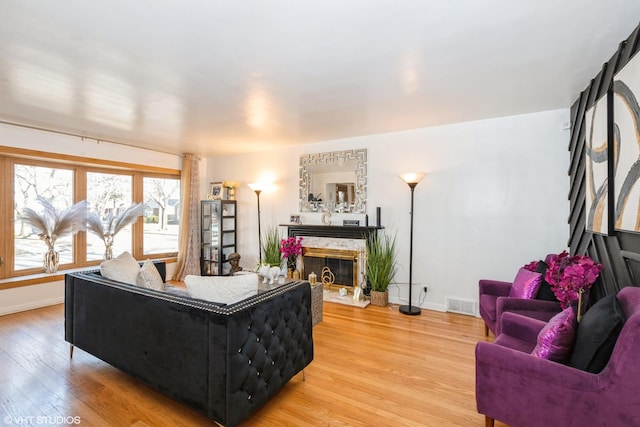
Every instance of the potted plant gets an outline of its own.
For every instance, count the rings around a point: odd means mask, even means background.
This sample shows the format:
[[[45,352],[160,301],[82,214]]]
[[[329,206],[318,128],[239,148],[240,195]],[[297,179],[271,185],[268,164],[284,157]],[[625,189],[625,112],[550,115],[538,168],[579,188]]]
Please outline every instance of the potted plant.
[[[225,197],[223,197],[227,200],[235,200],[235,190],[237,186],[237,183],[233,181],[227,180],[222,182],[222,184],[225,191]]]
[[[371,305],[386,306],[388,303],[388,286],[394,278],[396,270],[396,236],[391,236],[384,232],[380,231],[371,235],[367,241],[366,251],[367,255],[367,262],[366,266],[367,280],[371,286]]]
[[[276,266],[280,267],[282,262],[280,250],[280,236],[277,227],[273,226],[267,229],[263,235],[262,240],[263,263],[271,266],[272,267]]]

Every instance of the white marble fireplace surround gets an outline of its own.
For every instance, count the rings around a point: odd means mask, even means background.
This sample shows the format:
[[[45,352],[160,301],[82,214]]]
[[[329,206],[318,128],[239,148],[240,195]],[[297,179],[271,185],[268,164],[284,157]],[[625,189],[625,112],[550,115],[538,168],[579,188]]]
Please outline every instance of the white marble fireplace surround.
[[[301,244],[305,248],[329,249],[334,250],[354,251],[358,252],[358,272],[357,270],[358,286],[365,288],[364,287],[365,283],[364,282],[366,267],[366,239],[360,239],[329,237],[307,236],[303,236]],[[322,280],[321,279],[319,272],[318,272],[318,281]]]

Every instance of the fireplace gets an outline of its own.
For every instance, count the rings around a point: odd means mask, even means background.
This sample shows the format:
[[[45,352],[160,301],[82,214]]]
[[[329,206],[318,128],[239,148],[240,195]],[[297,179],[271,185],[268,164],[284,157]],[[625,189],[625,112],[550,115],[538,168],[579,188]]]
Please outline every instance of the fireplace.
[[[351,289],[360,283],[358,276],[361,272],[358,267],[358,261],[361,256],[361,251],[357,250],[334,249],[330,248],[303,247],[302,260],[302,273],[305,278],[312,272],[317,275],[317,280],[321,282],[326,282],[323,279],[331,277],[329,281],[334,283],[330,288],[343,288]]]
[[[365,283],[366,255],[366,243],[368,238],[377,231],[378,227],[338,226],[287,224],[289,237],[303,237],[302,269],[303,278],[307,279],[311,272],[316,274],[318,282],[323,282],[322,271],[326,268],[334,277],[334,283],[333,288],[345,288],[351,292],[356,286],[364,287]]]

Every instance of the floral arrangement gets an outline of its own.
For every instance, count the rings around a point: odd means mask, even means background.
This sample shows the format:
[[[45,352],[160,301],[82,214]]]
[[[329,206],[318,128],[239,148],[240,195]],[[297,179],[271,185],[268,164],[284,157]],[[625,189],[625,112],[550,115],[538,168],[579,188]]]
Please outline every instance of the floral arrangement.
[[[83,201],[77,203],[62,211],[58,211],[54,206],[51,201],[39,195],[36,200],[42,207],[41,213],[31,208],[25,208],[20,215],[19,219],[36,230],[40,239],[44,241],[48,248],[48,252],[44,254],[43,265],[46,273],[53,273],[57,272],[59,260],[59,255],[55,249],[55,244],[58,238],[63,237],[69,234],[73,234],[86,229],[85,222],[86,218],[87,202]]]
[[[104,225],[100,217],[96,212],[92,212],[87,215],[87,230],[102,239],[105,245],[105,252],[104,259],[109,260],[113,258],[112,246],[116,234],[125,227],[136,222],[139,216],[143,215],[145,207],[144,203],[135,203],[115,215],[111,214],[108,216]]]
[[[287,259],[287,265],[289,269],[296,270],[297,256],[302,254],[302,237],[294,238],[296,237],[290,237],[281,240],[280,251],[283,257]]]
[[[539,261],[531,261],[531,262],[523,266],[523,268],[529,271],[536,272],[539,264]]]
[[[238,185],[235,181],[234,181],[227,180],[223,181],[222,185],[226,192],[226,199],[229,200],[235,200],[235,190]]]
[[[549,266],[545,274],[545,279],[550,285],[556,297],[560,302],[563,309],[569,307],[572,301],[578,300],[580,295],[591,287],[598,277],[603,268],[602,264],[596,263],[588,256],[570,256],[565,250],[561,253],[553,256],[549,262]]]

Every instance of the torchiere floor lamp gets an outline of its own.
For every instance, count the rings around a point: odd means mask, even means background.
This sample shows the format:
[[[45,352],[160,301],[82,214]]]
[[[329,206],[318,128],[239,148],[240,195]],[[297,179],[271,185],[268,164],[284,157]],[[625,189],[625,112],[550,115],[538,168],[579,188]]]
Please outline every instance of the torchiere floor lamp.
[[[262,265],[262,251],[261,230],[261,221],[260,214],[261,216],[260,207],[260,194],[263,189],[263,185],[260,183],[252,183],[248,184],[251,189],[255,191],[257,198],[258,221],[259,253],[259,264]]]
[[[399,308],[400,313],[407,315],[419,315],[421,312],[421,308],[412,306],[412,279],[413,235],[413,223],[414,201],[414,192],[416,185],[422,180],[426,174],[424,173],[407,173],[400,176],[408,185],[411,191],[411,200],[410,223],[410,252],[409,275],[409,305],[401,305]]]

